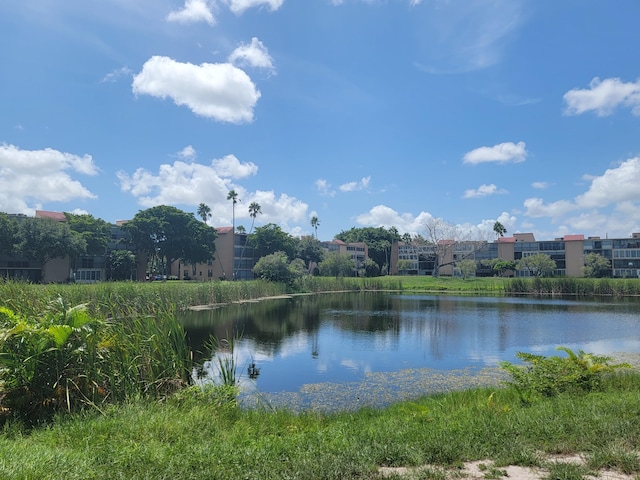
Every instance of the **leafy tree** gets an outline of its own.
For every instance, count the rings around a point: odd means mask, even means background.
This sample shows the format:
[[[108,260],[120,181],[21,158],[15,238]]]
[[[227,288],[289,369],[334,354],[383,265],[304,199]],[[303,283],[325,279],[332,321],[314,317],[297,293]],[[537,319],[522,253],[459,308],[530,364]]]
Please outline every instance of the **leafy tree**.
[[[297,241],[292,236],[285,232],[276,224],[270,223],[261,227],[257,227],[254,232],[249,238],[250,245],[253,247],[257,258],[272,254],[276,252],[284,252],[289,259],[293,259],[295,256]]]
[[[102,219],[96,218],[89,214],[75,214],[64,212],[68,224],[71,230],[80,234],[86,243],[86,254],[91,255],[100,255],[104,254],[109,242],[111,238],[111,225]]]
[[[412,238],[410,233],[407,232],[402,235],[401,240],[406,243],[410,243],[412,242]]]
[[[590,278],[599,278],[611,275],[611,265],[610,260],[597,253],[590,253],[585,256],[585,265],[582,270],[584,276]]]
[[[11,218],[8,214],[0,212],[0,254],[10,254],[14,251],[14,247],[17,241],[18,224],[15,219]]]
[[[313,264],[319,264],[324,258],[325,252],[318,240],[312,237],[304,237],[297,242],[296,257],[303,260],[309,272]]]
[[[380,269],[377,263],[372,260],[369,258],[365,260],[361,270],[364,277],[376,277],[380,275]]]
[[[44,266],[49,261],[55,258],[63,258],[67,256],[75,258],[86,252],[87,245],[81,234],[73,231],[67,223],[58,221],[48,218],[26,218],[19,223],[17,235],[17,242],[15,248],[17,254],[29,260],[37,262]]]
[[[382,227],[372,227],[356,228],[354,227],[349,230],[340,232],[335,238],[343,241],[349,243],[363,242],[367,245],[369,258],[376,262],[381,271],[385,266],[388,269],[391,245],[395,242],[400,241],[401,237],[395,227],[390,227],[388,230]]]
[[[498,258],[493,258],[491,259],[487,259],[480,261],[483,265],[491,267],[499,276],[503,276],[506,272],[511,271],[515,271],[517,268],[517,262],[509,260],[505,260]]]
[[[133,252],[129,250],[113,250],[110,254],[108,259],[112,280],[128,280],[132,279],[132,274],[135,270],[136,264],[136,258]]]
[[[246,230],[244,226],[242,225],[240,225],[236,228],[237,232],[238,233],[242,234],[246,233]]]
[[[253,272],[259,277],[263,279],[275,282],[292,283],[293,275],[289,267],[289,263],[287,255],[285,252],[279,251],[261,257],[253,268]]]
[[[529,270],[530,275],[538,277],[551,276],[556,268],[556,262],[547,254],[538,253],[530,256],[524,257],[518,261],[517,265],[519,269]]]
[[[311,225],[314,230],[316,240],[318,238],[317,235],[317,229],[320,224],[318,217],[314,215],[311,219]]]
[[[154,207],[138,212],[133,219],[123,224],[123,229],[130,233],[132,243],[138,251],[145,252],[148,258],[157,258],[166,272],[166,265],[171,265],[175,260],[180,259],[193,264],[207,261],[214,258],[216,231],[196,219],[192,213],[187,213],[175,207],[162,205]]]
[[[343,276],[354,276],[355,264],[349,254],[334,252],[328,255],[319,265],[320,275],[325,276],[334,276],[337,278]]]
[[[203,221],[206,225],[208,219],[212,216],[210,207],[204,203],[200,203],[197,210],[197,214]]]
[[[475,274],[477,269],[477,264],[475,260],[467,259],[459,260],[456,265],[459,269],[461,273],[463,279],[467,279]]]
[[[410,260],[403,259],[398,261],[398,271],[401,272],[405,272],[408,270],[412,269],[414,265],[414,262]]]
[[[507,233],[507,229],[498,221],[496,221],[493,226],[493,230],[496,234],[497,237],[502,237]]]

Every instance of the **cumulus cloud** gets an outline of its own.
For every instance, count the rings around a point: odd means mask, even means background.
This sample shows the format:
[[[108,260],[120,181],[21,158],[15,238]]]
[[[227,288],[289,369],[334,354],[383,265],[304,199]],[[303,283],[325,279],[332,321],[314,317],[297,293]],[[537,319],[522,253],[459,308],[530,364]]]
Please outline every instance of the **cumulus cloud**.
[[[133,93],[137,95],[144,94],[163,99],[170,97],[177,105],[186,106],[195,114],[220,121],[234,123],[251,122],[253,118],[253,110],[260,97],[260,93],[247,74],[242,70],[229,63],[216,64],[204,63],[200,65],[178,62],[168,57],[154,56],[143,65],[141,72],[135,75],[132,86]]]
[[[97,197],[70,175],[74,173],[93,176],[98,174],[98,169],[89,154],[81,156],[48,148],[41,150],[23,150],[16,146],[8,144],[0,144],[0,176],[3,181],[3,186],[0,192],[0,210],[9,213],[20,213],[31,214],[35,208],[40,208],[42,202],[63,202],[78,199],[88,199]]]
[[[463,198],[476,198],[488,196],[498,194],[504,194],[509,193],[503,189],[498,189],[495,184],[484,184],[475,189],[469,189],[464,192]]]
[[[276,11],[284,4],[284,0],[224,0],[224,3],[228,6],[231,11],[237,15],[241,14],[246,10],[250,8],[256,7],[267,6],[272,11]]]
[[[550,203],[545,203],[543,199],[532,197],[534,198],[529,198],[524,201],[524,205],[526,209],[526,215],[530,217],[544,217],[559,218],[565,215],[569,212],[574,211],[577,207],[572,201],[562,200]]]
[[[576,203],[582,207],[600,207],[615,203],[629,201],[640,201],[640,157],[634,157],[623,162],[616,168],[607,169],[602,176],[593,177],[589,189],[583,194],[576,197]]]
[[[617,107],[621,105],[631,108],[633,115],[640,115],[640,80],[634,83],[630,82],[623,82],[618,78],[611,78],[603,80],[595,76],[590,83],[588,89],[573,89],[566,93],[563,97],[566,104],[565,114],[570,115],[578,115],[590,111],[595,111],[598,116],[607,116],[612,114]]]
[[[176,22],[186,24],[200,22],[205,22],[211,25],[215,25],[215,19],[211,11],[211,8],[206,0],[186,0],[185,3],[184,8],[180,10],[170,12],[167,16],[167,21],[172,22]]]
[[[235,210],[236,219],[249,218],[248,206],[255,201],[261,205],[262,214],[258,217],[258,222],[266,223],[271,222],[278,223],[285,230],[295,222],[305,221],[308,205],[296,198],[283,193],[279,195],[272,191],[249,191],[236,181],[258,173],[258,166],[250,162],[241,162],[232,154],[219,159],[213,159],[208,165],[192,162],[176,161],[172,164],[162,164],[156,173],[140,167],[131,174],[121,171],[117,174],[121,189],[135,197],[140,205],[146,208],[163,204],[181,206],[191,206],[195,209],[202,201],[211,207],[213,225],[222,226],[231,225],[232,210],[230,202],[226,198],[229,191],[233,189],[238,193],[239,200]]]
[[[463,163],[468,164],[475,164],[495,162],[498,163],[508,163],[510,162],[517,163],[525,161],[527,154],[525,143],[521,141],[516,144],[512,142],[507,142],[498,144],[491,147],[484,146],[475,149],[466,153],[463,158]]]
[[[415,216],[410,213],[399,213],[395,210],[385,205],[377,205],[367,212],[356,217],[356,222],[361,225],[366,226],[384,227],[387,228],[395,226],[401,234],[405,233],[409,233],[413,235],[424,232],[425,226],[430,219],[434,217],[428,212],[421,212]]]
[[[228,59],[231,64],[242,66],[248,66],[267,69],[273,73],[275,70],[272,57],[269,55],[268,50],[264,45],[257,37],[253,37],[250,45],[242,44],[234,50]]]
[[[540,181],[536,181],[531,184],[532,187],[536,189],[544,189],[549,188],[550,184],[547,182]]]
[[[371,176],[366,176],[368,177],[364,177],[359,181],[354,181],[350,182],[340,185],[339,189],[344,192],[348,192],[357,191],[363,190],[367,188],[370,182]]]
[[[196,156],[196,151],[192,145],[188,145],[178,152],[177,151],[177,156],[184,159],[194,159]]]

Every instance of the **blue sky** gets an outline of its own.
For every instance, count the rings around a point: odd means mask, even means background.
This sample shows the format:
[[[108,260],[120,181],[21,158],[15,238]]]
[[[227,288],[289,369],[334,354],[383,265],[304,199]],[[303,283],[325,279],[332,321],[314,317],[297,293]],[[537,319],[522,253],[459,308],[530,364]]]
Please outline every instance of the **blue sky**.
[[[258,202],[263,208],[256,225],[274,222],[293,235],[311,234],[310,217],[319,217],[318,237],[325,240],[350,227],[396,226],[400,232],[424,233],[426,222],[434,216],[473,232],[490,232],[496,219],[510,232],[533,232],[539,240],[574,234],[626,237],[640,230],[640,60],[638,56],[640,5],[636,0],[252,0],[63,0],[4,0],[0,8],[0,212],[33,214],[36,209],[88,213],[112,222],[133,217],[141,209],[166,203],[194,213],[201,201],[211,206],[213,226],[231,225],[231,203],[225,199],[231,188],[239,193],[235,224],[250,227],[248,204]]]

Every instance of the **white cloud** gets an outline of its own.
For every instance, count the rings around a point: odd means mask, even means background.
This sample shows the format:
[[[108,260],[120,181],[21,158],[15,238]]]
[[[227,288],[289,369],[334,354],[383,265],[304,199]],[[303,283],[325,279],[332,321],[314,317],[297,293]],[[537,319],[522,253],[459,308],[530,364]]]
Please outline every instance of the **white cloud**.
[[[629,107],[634,115],[640,115],[640,80],[634,83],[629,82],[627,83],[623,82],[618,78],[612,78],[601,80],[596,76],[590,83],[588,89],[573,89],[566,93],[563,97],[566,104],[565,114],[570,115],[578,115],[590,111],[595,111],[598,116],[606,116],[611,115],[616,108],[621,105]]]
[[[203,21],[213,26],[216,22],[208,3],[206,0],[186,0],[184,7],[182,10],[170,12],[167,16],[167,21],[172,22],[176,22],[186,24],[199,22]]]
[[[572,201],[561,200],[551,203],[545,204],[543,199],[537,198],[529,198],[524,201],[524,205],[526,209],[526,215],[530,217],[544,217],[559,218],[576,209],[576,205]]]
[[[134,76],[132,87],[134,94],[145,94],[164,99],[169,96],[178,105],[185,105],[195,114],[220,121],[234,123],[249,122],[253,121],[253,109],[261,95],[245,72],[230,64],[214,64],[204,63],[200,65],[178,62],[170,58],[161,56],[153,56],[143,66],[141,72]]]
[[[102,80],[103,83],[113,83],[120,79],[120,78],[124,76],[128,76],[132,74],[132,70],[127,67],[122,67],[115,70],[105,75],[105,76]]]
[[[327,181],[326,179],[318,179],[315,183],[317,189],[321,196],[322,195],[329,196],[334,196],[336,192],[332,190],[331,186]]]
[[[196,151],[192,145],[187,145],[189,146],[184,147],[181,151],[177,152],[177,156],[184,159],[194,159],[196,156]]]
[[[246,10],[250,8],[264,6],[268,6],[271,11],[277,10],[284,4],[284,0],[224,0],[224,3],[226,3],[232,12],[237,15],[241,14]]]
[[[176,161],[172,164],[162,164],[156,173],[139,167],[132,175],[122,171],[117,174],[122,191],[130,193],[142,207],[146,208],[162,204],[186,206],[193,206],[194,210],[202,201],[211,207],[213,225],[222,226],[230,225],[232,220],[232,203],[225,198],[232,188],[238,193],[239,200],[235,209],[236,223],[244,218],[250,223],[248,207],[254,201],[261,205],[262,214],[257,217],[257,223],[276,223],[286,230],[295,222],[306,221],[308,205],[301,201],[284,193],[277,195],[272,191],[262,191],[250,192],[234,181],[257,173],[258,167],[250,162],[241,162],[233,155],[228,155],[220,159],[214,159],[207,165],[191,162]]]
[[[476,189],[469,189],[464,192],[463,198],[475,198],[488,196],[498,194],[503,194],[508,193],[507,191],[502,189],[498,189],[495,184],[484,184]]]
[[[367,188],[370,182],[371,177],[370,176],[364,177],[359,181],[355,181],[346,183],[340,186],[339,189],[344,192],[359,191]]]
[[[531,183],[531,186],[536,189],[545,189],[549,188],[550,184],[547,182],[539,181]]]
[[[395,226],[401,234],[406,233],[415,234],[424,232],[426,223],[433,217],[429,212],[420,212],[416,217],[410,213],[405,213],[401,214],[387,206],[383,205],[377,205],[368,212],[362,214],[356,217],[357,224],[368,226],[383,227],[387,228]]]
[[[234,65],[244,66],[248,66],[267,69],[272,72],[276,72],[273,64],[273,60],[269,54],[267,49],[257,37],[253,37],[250,45],[242,44],[234,50],[227,60]]]
[[[40,208],[42,202],[64,202],[76,199],[96,198],[97,197],[78,181],[73,179],[69,172],[87,175],[98,175],[98,169],[90,155],[80,156],[48,148],[41,150],[22,150],[17,146],[6,144],[0,144],[0,175],[3,185],[0,194],[0,211],[11,213],[20,213],[31,214],[35,208]]]
[[[634,157],[621,163],[618,167],[606,170],[602,176],[592,178],[590,187],[585,193],[576,197],[576,203],[581,207],[602,207],[612,203],[628,201],[640,201],[640,157]]]
[[[466,153],[463,158],[463,163],[474,164],[493,162],[502,163],[506,163],[510,162],[517,163],[525,161],[527,154],[525,143],[521,141],[516,144],[512,142],[501,143],[490,147],[482,146]]]

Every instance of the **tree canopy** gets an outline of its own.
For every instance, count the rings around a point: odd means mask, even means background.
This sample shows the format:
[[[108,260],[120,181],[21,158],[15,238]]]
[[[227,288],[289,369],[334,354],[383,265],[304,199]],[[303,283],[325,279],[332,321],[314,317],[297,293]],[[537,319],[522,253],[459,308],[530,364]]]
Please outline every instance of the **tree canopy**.
[[[87,245],[81,234],[73,231],[67,223],[47,218],[26,218],[19,222],[15,247],[15,252],[26,259],[37,262],[43,265],[54,258],[63,258],[68,255],[74,259],[85,252]]]
[[[215,241],[217,234],[214,229],[197,220],[193,214],[185,212],[175,207],[162,205],[143,210],[137,213],[132,220],[125,223],[122,228],[130,233],[132,243],[138,251],[145,252],[148,258],[159,258],[165,268],[178,258],[189,263],[200,263],[213,259],[215,251]]]
[[[518,261],[518,268],[528,270],[531,276],[541,277],[551,276],[556,268],[556,262],[547,254],[538,253],[530,256],[524,257]]]
[[[349,230],[340,232],[335,238],[350,243],[362,242],[366,244],[368,248],[368,255],[378,266],[381,272],[386,265],[388,272],[388,267],[390,259],[391,246],[393,243],[402,240],[396,228],[392,226],[388,229],[381,227],[369,227],[357,228],[353,227]]]
[[[295,256],[296,250],[297,240],[289,234],[285,232],[277,225],[272,222],[261,227],[256,227],[253,233],[249,238],[250,245],[254,248],[255,257],[260,258],[278,252],[284,252],[288,259],[292,260]]]
[[[319,264],[320,275],[325,276],[336,276],[334,277],[354,276],[355,264],[349,255],[345,253],[332,252]]]
[[[611,261],[598,253],[588,253],[585,257],[585,265],[582,270],[584,276],[590,278],[599,278],[611,275]]]
[[[91,255],[97,255],[104,254],[111,237],[111,227],[109,223],[101,219],[96,218],[89,214],[75,214],[64,212],[69,227],[75,232],[79,233],[86,243],[86,254]]]

